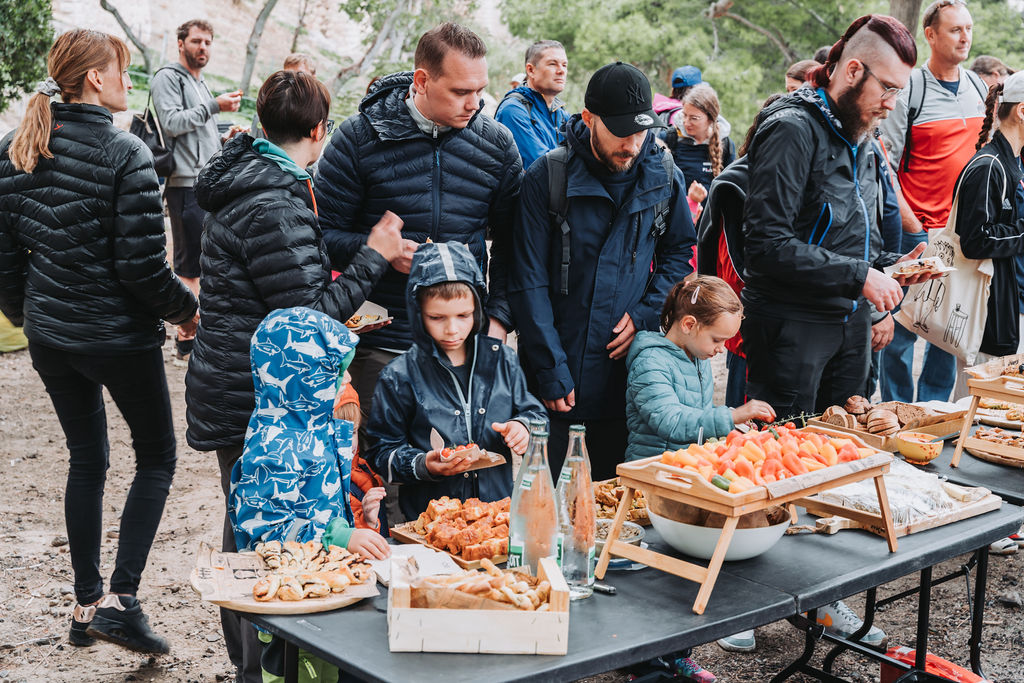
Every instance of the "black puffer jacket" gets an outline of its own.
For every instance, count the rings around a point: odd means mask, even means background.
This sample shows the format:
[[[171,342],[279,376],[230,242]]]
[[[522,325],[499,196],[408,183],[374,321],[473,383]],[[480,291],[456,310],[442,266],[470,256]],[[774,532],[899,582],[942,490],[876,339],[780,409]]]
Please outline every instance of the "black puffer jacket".
[[[432,137],[420,131],[405,104],[413,73],[388,75],[375,82],[356,114],[340,124],[319,163],[317,186],[324,237],[336,270],[348,263],[386,210],[391,210],[404,220],[403,237],[419,243],[457,241],[468,245],[483,273],[488,274],[485,236],[493,240],[486,313],[511,326],[511,314],[507,300],[506,286],[513,214],[520,188],[523,165],[509,129],[478,112],[464,129],[452,129]],[[395,322],[378,332],[365,335],[360,343],[372,347],[404,350],[413,344],[404,306],[407,276],[391,268],[368,298],[388,309]]]
[[[15,169],[8,155],[13,132],[0,143],[0,310],[17,325],[23,322],[26,336],[34,343],[84,354],[131,354],[160,346],[165,338],[162,320],[180,324],[194,316],[198,304],[189,290],[171,271],[166,260],[166,244],[158,182],[150,151],[135,137],[112,126],[112,115],[106,108],[85,104],[52,104],[54,124],[49,144],[53,159],[42,157],[31,175]]]
[[[196,192],[198,204],[209,213],[202,238],[201,275],[202,316],[186,379],[187,441],[195,449],[205,451],[242,444],[255,401],[249,354],[251,337],[264,316],[276,309],[297,306],[308,307],[345,322],[362,302],[389,265],[382,255],[364,245],[337,279],[331,282],[330,266],[318,224],[310,182],[301,181],[252,148],[253,138],[243,134],[231,140],[197,177]]]
[[[814,322],[842,320],[859,305],[867,305],[861,293],[869,267],[881,268],[895,262],[899,255],[883,252],[876,207],[878,203],[877,146],[866,141],[855,146],[843,136],[842,126],[821,92],[806,86],[770,105],[748,152],[749,180],[744,217],[743,303],[760,314]]]

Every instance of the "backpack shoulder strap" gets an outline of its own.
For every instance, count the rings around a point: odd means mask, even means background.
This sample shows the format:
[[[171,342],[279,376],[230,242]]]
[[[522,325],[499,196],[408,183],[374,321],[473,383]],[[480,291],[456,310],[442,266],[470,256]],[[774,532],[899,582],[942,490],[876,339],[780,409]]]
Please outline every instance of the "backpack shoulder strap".
[[[667,221],[671,206],[671,192],[674,181],[674,175],[676,167],[672,154],[667,150],[663,150],[661,158],[662,164],[667,176],[670,193],[668,197],[660,201],[655,205],[654,216],[651,233],[656,240],[662,236],[667,230]]]
[[[567,169],[569,150],[566,145],[560,145],[545,155],[548,171],[548,210],[551,223],[561,234],[560,285],[560,293],[564,296],[568,294],[569,280],[569,269],[571,258],[571,246],[570,227],[567,221],[568,200],[567,195]]]
[[[919,68],[912,71],[908,87],[908,112],[901,166],[903,171],[909,171],[910,150],[912,145],[912,128],[922,109],[927,87],[923,69]],[[915,99],[915,90],[917,94]]]
[[[499,104],[498,109],[507,100],[514,100],[519,102],[526,107],[528,115],[532,118],[533,112],[533,102],[521,92],[515,91],[509,91]]]
[[[974,71],[967,69],[965,71],[968,79],[977,91],[983,102],[986,101],[988,94],[988,89],[984,82]]]

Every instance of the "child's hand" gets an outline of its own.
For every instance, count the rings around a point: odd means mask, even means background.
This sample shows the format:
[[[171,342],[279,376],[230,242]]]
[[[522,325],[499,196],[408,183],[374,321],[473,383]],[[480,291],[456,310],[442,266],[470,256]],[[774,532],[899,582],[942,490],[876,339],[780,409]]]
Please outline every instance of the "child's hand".
[[[425,465],[428,471],[434,476],[449,476],[462,473],[468,469],[472,463],[470,460],[457,452],[450,458],[442,461],[440,452],[436,450],[432,450],[425,454]]]
[[[366,529],[354,529],[352,533],[346,549],[353,553],[359,553],[368,558],[381,559],[385,559],[390,556],[390,549],[388,543],[381,535],[374,531]]]
[[[732,409],[732,416],[735,424],[740,424],[748,421],[752,419],[756,419],[766,422],[772,422],[776,420],[776,414],[773,408],[766,402],[759,400],[751,400],[742,406]]]
[[[379,522],[378,517],[382,499],[386,496],[386,490],[382,487],[373,487],[364,493],[362,500],[362,511],[364,520],[367,525],[372,528],[376,528]]]
[[[527,447],[529,438],[529,431],[522,423],[516,420],[512,420],[502,423],[492,423],[491,428],[502,435],[507,446],[517,455],[523,455]]]

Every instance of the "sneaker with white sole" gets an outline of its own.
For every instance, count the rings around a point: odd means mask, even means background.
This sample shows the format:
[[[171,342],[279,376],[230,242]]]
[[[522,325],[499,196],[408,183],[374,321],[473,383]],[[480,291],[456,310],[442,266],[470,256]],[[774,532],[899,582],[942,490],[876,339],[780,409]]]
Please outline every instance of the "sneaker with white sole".
[[[133,596],[107,594],[96,606],[96,611],[87,630],[88,635],[103,639],[139,652],[159,654],[168,654],[170,650],[167,641],[153,632],[138,600]]]
[[[724,638],[718,639],[717,644],[723,649],[730,652],[753,652],[756,648],[756,643],[754,630],[743,631]]]
[[[848,638],[861,628],[865,622],[841,600],[817,609],[817,623],[823,625],[829,633],[844,638]],[[870,647],[884,648],[887,641],[887,634],[876,626],[872,626],[868,633],[861,638],[859,642]]]
[[[1018,552],[1019,542],[1012,537],[1003,538],[990,544],[989,549],[990,554],[999,555],[1010,555]]]
[[[676,678],[686,681],[691,681],[695,683],[715,683],[717,679],[715,675],[703,668],[690,657],[681,657],[674,660],[673,665],[674,674]]]
[[[1014,542],[1020,547],[1024,547],[1024,535],[1021,533],[1024,529],[1022,529],[1016,533],[1010,535],[1008,538]]]

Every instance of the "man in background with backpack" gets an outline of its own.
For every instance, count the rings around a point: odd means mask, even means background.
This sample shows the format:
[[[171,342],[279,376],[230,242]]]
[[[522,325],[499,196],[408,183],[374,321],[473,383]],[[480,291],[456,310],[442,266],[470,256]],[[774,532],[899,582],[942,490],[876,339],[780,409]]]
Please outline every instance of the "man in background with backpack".
[[[908,252],[918,244],[928,242],[928,230],[944,228],[951,208],[956,179],[974,152],[984,117],[987,87],[976,74],[963,68],[972,44],[972,18],[963,0],[937,0],[925,9],[922,19],[925,38],[931,50],[927,64],[913,70],[908,86],[902,91],[892,112],[879,128],[902,191],[901,212],[903,230],[901,252]],[[912,372],[914,349],[917,335],[896,324],[892,343],[882,351],[879,370],[882,400],[915,401]],[[947,400],[955,382],[955,358],[942,350],[927,343],[924,364],[918,383],[916,401]]]
[[[524,170],[548,151],[555,148],[564,138],[561,129],[569,117],[564,108],[564,103],[557,97],[565,88],[567,69],[567,58],[564,48],[558,41],[542,40],[531,45],[526,52],[526,80],[524,84],[508,92],[498,106],[494,118],[510,130],[521,155]]]
[[[659,330],[659,314],[668,290],[692,271],[688,262],[696,239],[686,200],[685,181],[670,157],[657,143],[652,129],[664,126],[652,108],[652,89],[646,76],[635,67],[619,62],[598,69],[588,84],[583,112],[570,118],[565,127],[566,141],[532,166],[523,178],[509,281],[509,298],[520,333],[519,350],[532,393],[543,399],[550,419],[549,461],[554,473],[559,472],[568,443],[568,428],[571,423],[584,423],[595,480],[615,476],[615,465],[623,461],[627,434],[624,408],[627,353],[637,330]]]
[[[210,158],[222,148],[216,115],[220,112],[238,111],[242,93],[238,91],[214,97],[201,73],[208,63],[213,37],[213,27],[205,20],[193,19],[177,28],[179,60],[160,68],[151,79],[151,92],[155,113],[163,130],[167,144],[173,148],[174,170],[166,180],[165,194],[171,226],[174,271],[198,297],[199,290],[201,238],[205,213],[197,204],[193,187],[199,172]],[[184,336],[179,329],[176,339],[175,358],[186,361],[191,352],[193,337]]]

